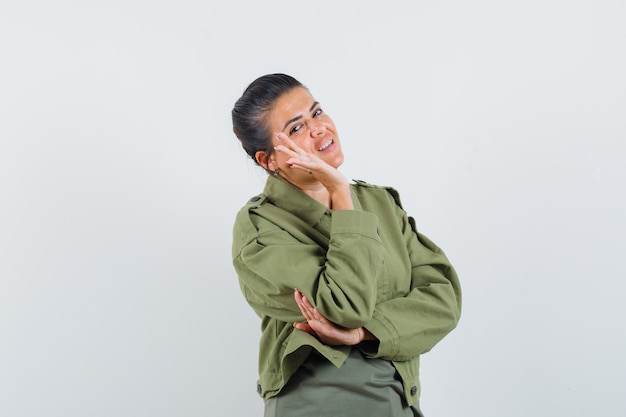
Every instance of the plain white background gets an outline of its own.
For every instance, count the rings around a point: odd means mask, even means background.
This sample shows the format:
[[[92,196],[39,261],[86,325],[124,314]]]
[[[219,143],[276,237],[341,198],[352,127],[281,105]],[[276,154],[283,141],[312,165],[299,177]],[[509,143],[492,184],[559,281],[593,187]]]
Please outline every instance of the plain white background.
[[[440,1],[237,1],[161,0],[56,1],[0,0],[0,415],[8,417],[193,416],[262,415],[262,402],[256,395],[256,359],[259,322],[241,296],[230,258],[231,227],[236,210],[263,187],[265,174],[248,160],[231,131],[230,109],[247,84],[265,72],[287,72],[305,83],[335,121],[344,144],[346,176],[397,188],[420,229],[442,247],[459,271],[464,291],[464,313],[458,328],[422,359],[423,408],[428,417],[624,416],[626,376],[624,220],[626,113],[626,5],[620,0]]]

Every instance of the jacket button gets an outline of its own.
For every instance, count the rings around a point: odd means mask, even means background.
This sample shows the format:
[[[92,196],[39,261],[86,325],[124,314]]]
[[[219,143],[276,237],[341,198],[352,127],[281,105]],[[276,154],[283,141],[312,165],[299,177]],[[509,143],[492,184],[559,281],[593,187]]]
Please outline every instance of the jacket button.
[[[411,395],[416,395],[417,391],[417,387],[415,386],[413,386],[410,391]]]
[[[262,387],[259,383],[257,386],[257,393],[260,394],[262,393]]]
[[[250,201],[255,202],[260,200],[260,197],[258,196],[254,196],[256,197],[252,197]]]

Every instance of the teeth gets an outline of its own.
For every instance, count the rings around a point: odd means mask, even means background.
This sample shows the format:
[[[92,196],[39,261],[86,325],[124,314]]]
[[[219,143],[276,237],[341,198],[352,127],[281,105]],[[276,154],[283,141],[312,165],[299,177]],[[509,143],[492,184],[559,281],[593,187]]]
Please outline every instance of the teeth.
[[[320,146],[319,151],[322,151],[329,147],[333,142],[332,138],[331,140],[330,140],[321,147]]]

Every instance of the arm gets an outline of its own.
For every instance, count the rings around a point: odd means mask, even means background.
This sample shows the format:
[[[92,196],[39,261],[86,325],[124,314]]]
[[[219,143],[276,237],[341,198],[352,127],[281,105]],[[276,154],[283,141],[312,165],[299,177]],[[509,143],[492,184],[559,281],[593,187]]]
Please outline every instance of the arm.
[[[450,331],[455,327],[460,315],[460,289],[456,274],[439,248],[424,236],[416,232],[410,218],[411,234],[416,235],[418,244],[410,243],[415,248],[412,252],[412,274],[411,291],[407,296],[384,301],[376,306],[372,321],[364,327],[352,328],[345,328],[338,326],[324,316],[296,289],[295,299],[307,322],[294,322],[294,327],[309,333],[328,345],[361,345],[362,350],[374,357],[380,357],[390,360],[408,360],[429,350]],[[410,236],[409,241],[413,241],[415,236]]]
[[[432,242],[416,230],[414,220],[408,216],[398,205],[396,212],[402,224],[404,237],[411,263],[411,291],[404,297],[393,299],[377,304],[372,319],[365,327],[378,339],[378,343],[364,344],[364,351],[373,356],[393,360],[408,360],[430,350],[434,346],[455,327],[459,319],[461,310],[461,293],[459,281],[456,273],[443,252]]]
[[[249,303],[259,316],[269,316],[284,322],[302,321],[303,317],[294,298],[294,287],[306,295],[325,317],[337,324],[351,328],[360,327],[371,320],[376,296],[376,283],[382,260],[382,243],[377,232],[377,218],[373,214],[356,210],[336,211],[332,213],[332,223],[327,251],[306,234],[308,228],[302,225],[294,226],[292,221],[288,226],[281,226],[279,220],[269,210],[280,210],[268,203],[260,207],[241,211],[235,223],[233,246],[234,265],[238,274],[242,290]],[[284,223],[288,213],[280,213]]]
[[[346,345],[350,346],[357,345],[365,339],[366,335],[366,330],[362,327],[352,329],[340,327],[331,322],[325,317],[309,302],[307,298],[296,289],[294,292],[294,297],[303,315],[306,322],[295,322],[293,325],[296,329],[304,331],[319,339],[323,343],[330,346]]]

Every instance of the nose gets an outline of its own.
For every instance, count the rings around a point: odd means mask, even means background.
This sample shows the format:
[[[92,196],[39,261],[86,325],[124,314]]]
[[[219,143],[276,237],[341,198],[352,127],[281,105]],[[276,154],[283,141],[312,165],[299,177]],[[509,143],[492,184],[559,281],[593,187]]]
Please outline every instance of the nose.
[[[326,129],[326,127],[324,123],[313,119],[310,123],[310,128],[311,136],[316,137],[324,134]]]

